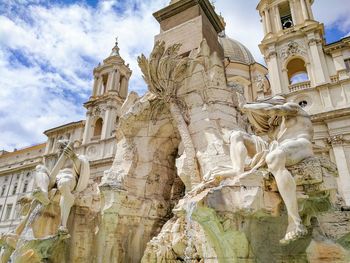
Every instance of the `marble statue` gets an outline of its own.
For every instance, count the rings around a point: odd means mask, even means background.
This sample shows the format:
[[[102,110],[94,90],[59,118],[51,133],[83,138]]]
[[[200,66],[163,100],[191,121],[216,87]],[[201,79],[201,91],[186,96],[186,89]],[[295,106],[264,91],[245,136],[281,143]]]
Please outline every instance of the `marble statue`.
[[[59,140],[57,144],[60,152],[60,157],[51,172],[43,164],[36,167],[35,179],[36,187],[32,196],[44,205],[48,205],[50,202],[48,195],[49,190],[56,186],[61,195],[60,200],[61,218],[59,231],[64,232],[68,232],[67,226],[67,222],[70,212],[75,200],[74,193],[78,193],[82,191],[87,187],[90,173],[89,163],[85,156],[76,154],[73,149],[72,143],[67,140]]]
[[[285,236],[279,243],[286,244],[303,236],[308,232],[301,222],[301,219],[298,213],[298,207],[296,193],[296,184],[291,174],[286,167],[294,165],[306,158],[313,156],[312,145],[311,141],[313,137],[313,129],[310,117],[297,103],[286,102],[284,98],[280,96],[276,96],[271,99],[261,102],[240,105],[241,110],[245,113],[258,134],[265,134],[268,138],[267,142],[259,136],[253,135],[240,131],[235,131],[231,134],[230,141],[230,155],[232,162],[232,170],[219,172],[214,176],[225,177],[241,176],[246,171],[256,170],[266,164],[270,172],[274,175],[279,192],[287,208],[289,225]]]

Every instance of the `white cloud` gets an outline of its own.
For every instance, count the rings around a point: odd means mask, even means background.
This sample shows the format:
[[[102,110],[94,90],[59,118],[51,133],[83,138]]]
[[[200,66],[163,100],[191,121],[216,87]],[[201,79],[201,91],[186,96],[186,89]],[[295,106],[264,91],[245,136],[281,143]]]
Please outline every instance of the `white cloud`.
[[[159,33],[159,25],[153,17],[152,13],[167,5],[171,0],[100,0],[95,7],[89,6],[84,1],[68,4],[53,3],[47,0],[5,0],[0,3],[0,148],[10,150],[45,141],[43,131],[69,122],[85,119],[85,110],[81,104],[88,100],[92,87],[92,69],[108,55],[113,46],[115,37],[119,37],[120,54],[130,66],[133,72],[129,88],[142,94],[146,87],[141,77],[141,73],[137,65],[137,57],[142,53],[148,55],[152,49],[154,36]],[[249,48],[257,61],[263,64],[263,58],[257,46],[263,37],[262,27],[258,13],[255,9],[259,1],[255,0],[216,0],[216,11],[223,14],[227,23],[226,33]],[[350,24],[348,0],[315,0],[314,9],[315,17],[329,27],[338,26],[346,35],[349,31]]]
[[[92,87],[92,70],[98,63],[108,56],[114,44],[114,39],[118,35],[122,57],[129,63],[133,73],[130,85],[135,90],[142,93],[146,85],[141,81],[141,74],[138,68],[136,58],[142,53],[149,53],[153,45],[153,37],[159,30],[157,23],[152,16],[152,12],[167,4],[167,0],[145,1],[138,0],[116,1],[100,1],[95,8],[81,2],[69,5],[52,4],[46,1],[38,5],[38,1],[18,1],[10,0],[0,5],[0,148],[10,150],[45,141],[43,131],[69,122],[85,119],[85,110],[81,103],[88,100]]]

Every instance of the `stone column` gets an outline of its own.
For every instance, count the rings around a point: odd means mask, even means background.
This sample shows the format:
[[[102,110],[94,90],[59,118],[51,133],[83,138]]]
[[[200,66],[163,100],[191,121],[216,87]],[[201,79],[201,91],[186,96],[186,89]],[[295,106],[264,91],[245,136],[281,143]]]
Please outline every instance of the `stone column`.
[[[98,86],[97,88],[98,84],[98,78],[96,75],[94,78],[94,83],[93,87],[92,96],[95,97],[97,96],[97,92]]]
[[[318,51],[317,42],[315,39],[313,39],[309,41],[309,46],[313,63],[313,71],[315,79],[316,85],[323,84],[326,82],[326,78],[324,73],[323,70],[322,63],[320,55]]]
[[[289,93],[289,85],[291,85],[290,80],[289,82],[288,71],[286,68],[282,68],[282,83],[284,83],[284,86],[288,87],[287,93],[288,91]]]
[[[301,4],[302,12],[304,20],[308,20],[309,18],[307,10],[307,6],[306,5],[305,0],[300,0]]]
[[[306,63],[306,67],[307,73],[310,83],[311,87],[315,87],[316,85],[315,86],[315,81],[312,70],[311,65],[310,63]]]
[[[298,23],[297,19],[297,15],[295,11],[296,11],[295,4],[295,0],[290,0],[290,6],[291,14],[293,22],[293,25],[296,25]]]
[[[265,13],[266,25],[267,33],[269,34],[271,31],[271,22],[269,12],[267,8],[264,12]]]
[[[97,96],[101,95],[102,83],[102,76],[99,76],[97,81],[96,96]]]
[[[270,51],[270,53],[267,57],[267,62],[271,84],[272,91],[273,95],[280,94],[282,93],[282,90],[280,76],[279,70],[280,66],[278,63],[277,54],[275,51]]]
[[[109,91],[113,89],[114,82],[115,76],[115,71],[113,70],[109,73],[107,81],[107,86],[106,91]]]
[[[308,0],[307,3],[306,3],[309,16],[310,19],[313,20],[314,20],[314,18],[310,2]]]
[[[116,69],[115,72],[115,79],[114,83],[113,90],[118,91],[120,90],[120,71]]]
[[[120,90],[119,95],[120,93],[120,97],[125,98],[127,96],[128,86],[128,79],[124,76],[122,79]]]
[[[262,12],[262,17],[261,15],[263,28],[264,34],[264,36],[267,35],[266,21],[265,14],[266,13]]]
[[[350,168],[344,151],[344,147],[342,143],[343,139],[339,136],[335,136],[331,138],[332,146],[335,157],[339,175],[338,184],[338,188],[340,191],[345,201],[347,206],[350,206]]]
[[[108,105],[106,110],[105,113],[103,125],[102,129],[101,138],[102,140],[107,139],[109,138],[113,127],[115,123],[115,114],[114,107],[110,105]]]
[[[91,111],[88,110],[87,115],[87,117],[84,130],[83,139],[82,143],[83,145],[88,143],[89,141],[90,136],[92,127],[91,128],[93,121],[93,117]]]
[[[277,5],[274,7],[274,11],[275,15],[274,13],[276,28],[276,32],[278,32],[282,30],[283,29],[282,26],[281,19],[278,6]]]

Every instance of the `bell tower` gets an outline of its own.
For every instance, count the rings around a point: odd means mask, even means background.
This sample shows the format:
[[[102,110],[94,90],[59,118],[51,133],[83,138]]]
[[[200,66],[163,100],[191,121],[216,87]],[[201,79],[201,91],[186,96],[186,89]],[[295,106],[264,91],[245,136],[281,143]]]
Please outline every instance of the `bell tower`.
[[[264,31],[264,38],[259,46],[267,64],[269,71],[269,75],[273,94],[285,94],[293,91],[293,84],[302,82],[306,88],[310,88],[325,84],[330,82],[329,73],[327,67],[326,58],[322,46],[325,42],[323,37],[324,33],[324,26],[314,19],[311,7],[315,0],[261,0],[257,7],[260,15]]]
[[[132,72],[121,57],[119,53],[118,41],[117,40],[112,50],[111,54],[103,61],[103,65],[99,64],[93,71],[94,77],[94,82],[92,94],[88,102],[83,105],[87,108],[87,115],[85,128],[83,138],[83,145],[100,142],[115,137],[115,127],[119,117],[118,113],[128,93],[128,83]]]

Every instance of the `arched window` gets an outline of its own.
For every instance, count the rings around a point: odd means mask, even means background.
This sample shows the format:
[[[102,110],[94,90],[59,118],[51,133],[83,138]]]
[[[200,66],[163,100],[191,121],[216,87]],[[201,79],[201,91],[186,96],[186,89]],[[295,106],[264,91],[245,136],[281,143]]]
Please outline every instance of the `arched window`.
[[[309,79],[307,70],[305,66],[305,62],[300,58],[294,58],[287,64],[287,68],[289,84],[294,84],[306,81],[310,80]]]
[[[103,124],[103,122],[102,118],[100,118],[96,120],[94,127],[94,135],[93,135],[94,137],[101,136]]]

